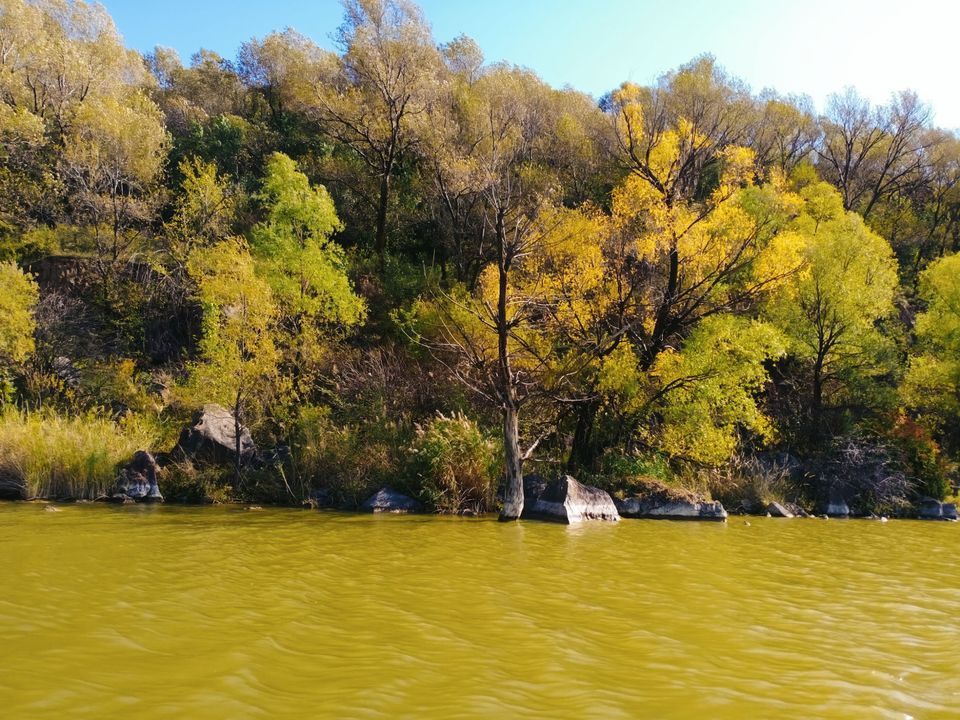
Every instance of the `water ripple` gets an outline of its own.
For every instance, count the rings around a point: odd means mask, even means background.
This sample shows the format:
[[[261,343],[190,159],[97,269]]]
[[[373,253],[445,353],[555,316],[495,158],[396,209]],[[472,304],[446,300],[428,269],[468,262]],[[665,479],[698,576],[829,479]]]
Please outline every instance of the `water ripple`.
[[[58,514],[38,512],[36,505],[0,505],[0,588],[0,694],[5,718],[113,717],[163,718],[436,717],[888,718],[960,716],[959,581],[952,565],[960,528],[946,524],[795,521],[733,518],[728,525],[629,521],[573,527],[425,517],[376,517],[279,510],[248,513],[229,508],[68,508]]]

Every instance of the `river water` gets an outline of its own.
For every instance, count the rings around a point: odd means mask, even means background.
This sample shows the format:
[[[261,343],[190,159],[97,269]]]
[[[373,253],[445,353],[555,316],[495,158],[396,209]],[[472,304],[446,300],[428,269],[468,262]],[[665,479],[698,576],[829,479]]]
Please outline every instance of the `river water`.
[[[419,718],[528,717],[893,718],[960,717],[960,580],[957,572],[960,526],[944,523],[751,519],[733,518],[726,524],[640,521],[574,526],[429,517],[381,517],[273,509],[66,506],[57,514],[35,504],[0,504],[0,716],[7,718]]]

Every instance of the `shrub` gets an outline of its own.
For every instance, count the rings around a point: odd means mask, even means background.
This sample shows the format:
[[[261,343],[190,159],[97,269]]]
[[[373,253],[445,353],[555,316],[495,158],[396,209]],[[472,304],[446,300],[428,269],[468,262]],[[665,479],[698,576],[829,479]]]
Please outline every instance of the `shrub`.
[[[416,426],[416,435],[410,447],[409,470],[416,492],[422,501],[442,512],[484,511],[493,506],[497,480],[502,468],[500,447],[496,442],[484,434],[474,422],[461,413],[455,413],[449,416],[439,414],[426,423]]]
[[[894,515],[902,513],[911,494],[911,483],[904,470],[904,462],[897,449],[882,437],[859,431],[835,440],[829,452],[820,462],[820,491],[823,499],[836,492],[848,499],[853,509],[861,512]]]
[[[947,468],[942,458],[940,449],[928,430],[901,413],[897,418],[891,436],[894,444],[902,456],[906,471],[913,482],[915,492],[920,496],[928,496],[942,501],[950,492],[950,485]]]
[[[334,504],[350,508],[357,507],[371,494],[384,485],[396,484],[398,472],[403,463],[403,449],[409,441],[409,435],[395,422],[380,420],[339,425],[332,420],[327,409],[309,406],[301,408],[291,440],[289,464],[291,468],[289,476],[291,484],[306,495],[311,487],[328,490],[330,499]]]
[[[765,453],[760,456],[738,453],[731,457],[728,463],[709,472],[709,484],[712,496],[729,508],[741,508],[749,512],[761,511],[771,502],[787,502],[803,504],[803,487],[793,476],[796,472],[789,455]]]
[[[608,451],[600,459],[595,473],[585,474],[583,479],[615,496],[622,497],[646,494],[651,485],[668,487],[682,494],[705,494],[706,487],[699,477],[683,464],[678,462],[672,464],[666,455],[656,452],[634,452]]]
[[[17,495],[27,498],[32,497],[93,499],[108,490],[115,480],[119,466],[128,461],[136,451],[154,447],[158,430],[142,418],[130,416],[118,422],[91,414],[67,417],[50,412],[31,413],[9,410],[0,415],[0,488],[4,495]]]

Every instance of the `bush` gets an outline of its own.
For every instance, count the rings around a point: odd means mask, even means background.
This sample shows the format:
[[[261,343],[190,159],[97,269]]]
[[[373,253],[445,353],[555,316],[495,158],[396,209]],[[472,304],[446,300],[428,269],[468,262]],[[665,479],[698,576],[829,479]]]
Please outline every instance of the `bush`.
[[[161,483],[161,489],[166,499],[178,502],[191,503],[208,503],[217,504],[231,501],[236,499],[233,486],[234,471],[231,467],[197,466],[188,461],[170,463],[164,468]]]
[[[709,485],[712,497],[719,500],[730,509],[741,508],[749,512],[763,511],[771,502],[804,504],[803,489],[793,476],[796,472],[788,455],[765,454],[761,456],[748,454],[735,454],[728,463],[709,472]]]
[[[904,462],[896,447],[883,437],[860,431],[836,439],[828,454],[821,459],[819,471],[821,500],[827,499],[832,493],[838,493],[849,500],[854,511],[887,515],[900,515],[909,504],[908,499],[911,494],[911,483],[904,470]]]
[[[913,483],[915,493],[920,496],[928,496],[942,501],[951,491],[946,464],[942,458],[940,449],[928,430],[916,423],[905,415],[901,414],[897,418],[891,435],[893,443],[902,455],[906,470]]]
[[[666,455],[656,452],[647,452],[625,453],[618,451],[609,451],[601,457],[595,473],[585,474],[583,480],[604,490],[615,496],[620,497],[646,494],[651,486],[670,488],[685,496],[689,493],[702,496],[707,489],[697,476],[679,463],[675,468]]]
[[[321,488],[328,491],[330,499],[334,504],[350,508],[358,507],[367,497],[384,485],[396,484],[398,471],[403,466],[403,449],[409,441],[409,434],[394,422],[380,420],[368,422],[339,425],[332,420],[327,409],[308,406],[301,409],[291,440],[290,475],[291,484],[306,494],[310,488]]]
[[[428,422],[416,427],[416,435],[410,447],[409,469],[415,492],[423,502],[442,512],[483,512],[493,506],[497,481],[502,470],[501,451],[498,443],[485,435],[474,422],[461,413],[455,413],[449,416],[439,414]]]
[[[0,415],[0,489],[4,495],[18,495],[25,498],[31,497],[93,499],[107,491],[115,480],[119,466],[129,461],[137,450],[154,448],[158,430],[141,418],[131,416],[117,422],[90,414],[68,417],[49,412],[31,413],[9,410]]]

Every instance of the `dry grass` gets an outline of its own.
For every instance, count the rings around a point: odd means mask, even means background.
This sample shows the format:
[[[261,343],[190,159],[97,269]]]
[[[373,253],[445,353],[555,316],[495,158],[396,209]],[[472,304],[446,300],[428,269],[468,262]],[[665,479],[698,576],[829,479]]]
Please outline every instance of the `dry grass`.
[[[49,412],[28,413],[10,410],[0,414],[0,492],[5,496],[93,499],[110,488],[117,474],[118,467],[129,460],[137,450],[153,448],[157,440],[157,430],[141,420],[130,418],[119,422],[91,414],[82,416],[66,417]]]

